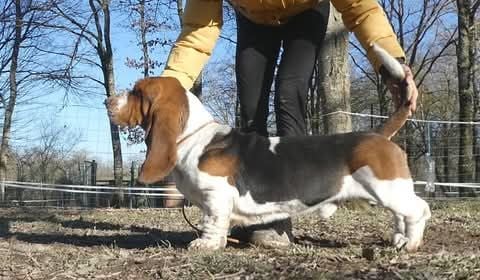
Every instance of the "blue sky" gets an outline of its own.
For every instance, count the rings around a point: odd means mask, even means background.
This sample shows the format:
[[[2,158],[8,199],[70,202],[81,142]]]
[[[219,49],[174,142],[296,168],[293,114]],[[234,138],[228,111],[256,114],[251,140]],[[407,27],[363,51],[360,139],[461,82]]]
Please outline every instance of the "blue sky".
[[[102,161],[111,161],[112,157],[108,118],[102,102],[105,98],[101,87],[96,95],[91,95],[87,98],[77,98],[71,95],[66,101],[64,98],[64,92],[61,90],[54,90],[43,95],[41,99],[35,100],[30,106],[17,106],[17,118],[24,119],[31,114],[35,117],[30,123],[28,127],[16,130],[16,145],[28,147],[38,139],[42,122],[51,122],[51,125],[65,128],[68,132],[80,135],[80,141],[76,147],[77,150],[85,150],[94,159]],[[123,89],[130,88],[133,83],[142,76],[140,72],[125,66],[125,60],[127,56],[138,53],[133,42],[134,36],[125,32],[114,30],[112,36],[115,50],[114,57],[116,85],[117,89]],[[137,154],[144,149],[143,145],[127,145],[123,140],[122,150],[125,154],[124,159],[128,159],[128,155]],[[99,72],[96,68],[86,71],[94,71]]]
[[[105,97],[101,88],[94,95],[87,98],[78,98],[72,95],[66,100],[63,90],[49,90],[39,89],[41,98],[36,99],[29,105],[16,106],[16,119],[21,120],[14,129],[14,147],[31,147],[37,143],[40,135],[40,128],[44,123],[65,129],[69,133],[80,135],[80,140],[76,146],[75,150],[86,150],[91,158],[101,162],[111,162],[113,158],[111,144],[109,122],[103,103]],[[125,21],[120,17],[116,17],[117,22],[112,23],[112,40],[114,51],[114,59],[116,90],[130,89],[136,81],[142,77],[140,70],[130,68],[125,65],[126,57],[140,58],[140,51],[136,45],[136,40],[134,32],[128,32],[123,26]],[[122,150],[124,161],[129,161],[133,159],[142,159],[146,148],[144,144],[128,145],[125,140],[125,135],[121,135],[122,141]],[[234,48],[225,45],[231,44],[223,40],[219,40],[211,60],[228,57],[233,58]],[[168,55],[169,47],[155,49],[152,54],[158,61],[165,62]],[[82,71],[96,71],[100,77],[99,69],[85,69]],[[162,69],[156,69],[155,74],[160,74]],[[176,37],[176,32],[171,31],[172,37]]]
[[[29,106],[17,106],[17,119],[25,118],[30,121],[28,124],[16,126],[14,137],[16,146],[31,147],[39,137],[39,122],[49,122],[53,125],[66,128],[71,132],[81,134],[81,140],[75,149],[88,151],[92,158],[103,161],[111,161],[112,157],[108,118],[102,103],[105,98],[103,90],[99,89],[95,95],[87,98],[79,98],[71,97],[65,103],[63,91],[50,91],[42,92],[42,98],[36,100]],[[135,34],[124,27],[126,23],[125,17],[116,15],[114,19],[111,39],[114,47],[114,60],[116,87],[119,90],[131,88],[135,81],[142,77],[141,72],[136,69],[128,68],[125,63],[127,57],[140,58],[140,52],[136,44]],[[234,55],[234,48],[232,44],[225,40],[220,39],[211,59],[211,63],[216,61],[231,62]],[[132,157],[142,157],[141,151],[145,150],[145,145],[127,145],[123,140],[123,147],[124,161]],[[157,60],[162,62],[166,60],[169,47],[157,48],[152,53]],[[224,30],[229,35],[223,34],[234,40],[235,34],[233,26],[225,26]],[[84,69],[84,71],[95,71],[100,78],[99,69]],[[177,37],[174,31],[168,31],[169,36]],[[155,74],[160,74],[162,69],[158,69]]]

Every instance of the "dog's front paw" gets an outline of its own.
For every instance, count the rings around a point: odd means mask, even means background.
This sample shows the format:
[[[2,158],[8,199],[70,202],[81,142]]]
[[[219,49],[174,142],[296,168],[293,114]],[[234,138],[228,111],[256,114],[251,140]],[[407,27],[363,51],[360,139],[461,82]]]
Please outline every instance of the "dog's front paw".
[[[223,238],[213,239],[205,239],[199,238],[194,240],[189,244],[188,249],[189,250],[202,251],[214,251],[224,249],[226,245],[226,237],[221,237]]]
[[[412,253],[417,252],[419,247],[421,247],[423,245],[423,241],[421,240],[409,240],[406,245],[405,247],[407,252]]]

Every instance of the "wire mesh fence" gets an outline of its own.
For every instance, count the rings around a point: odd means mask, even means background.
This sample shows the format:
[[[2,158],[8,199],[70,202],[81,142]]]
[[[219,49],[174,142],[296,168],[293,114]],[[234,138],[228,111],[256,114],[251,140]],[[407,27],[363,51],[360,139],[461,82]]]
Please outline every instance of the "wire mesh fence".
[[[74,149],[67,153],[56,150],[45,151],[39,148],[32,147],[16,154],[17,158],[16,165],[11,171],[7,181],[1,185],[1,200],[3,205],[33,205],[49,207],[111,207],[117,194],[122,194],[125,206],[134,208],[151,207],[179,207],[183,202],[183,198],[175,188],[175,182],[170,178],[151,186],[140,186],[136,182],[139,167],[145,155],[142,145],[126,145],[127,136],[123,137],[126,158],[135,159],[124,163],[124,182],[122,188],[113,187],[112,167],[106,156],[108,146],[97,142],[110,142],[107,126],[103,129],[93,128],[94,132],[103,136],[91,136],[92,131],[85,125],[88,142],[92,137],[96,140],[88,145],[89,149],[80,154]],[[479,175],[480,169],[479,129],[479,122],[436,121],[411,119],[393,140],[406,151],[416,190],[421,196],[432,199],[457,199],[479,197],[480,193]],[[330,114],[342,114],[350,116],[353,131],[370,131],[381,124],[386,117],[374,115],[338,111]],[[468,126],[474,138],[468,146],[460,140],[460,126]],[[45,153],[50,155],[50,161],[42,161]],[[36,145],[33,141],[29,146]]]
[[[124,191],[126,206],[132,208],[151,208],[158,207],[175,208],[183,205],[183,195],[178,192],[173,182],[165,182],[160,186],[127,186],[119,188],[111,186],[106,182],[100,182],[100,185],[75,185],[51,184],[28,182],[5,181],[2,186],[4,190],[2,204],[16,206],[36,206],[64,208],[69,207],[94,208],[99,207],[111,207],[113,198],[119,190]]]

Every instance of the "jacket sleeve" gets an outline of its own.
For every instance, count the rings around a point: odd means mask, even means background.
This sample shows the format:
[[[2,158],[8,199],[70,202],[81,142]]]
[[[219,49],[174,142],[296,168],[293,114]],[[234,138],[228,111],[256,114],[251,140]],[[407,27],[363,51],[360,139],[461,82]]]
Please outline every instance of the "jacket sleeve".
[[[367,57],[377,73],[381,65],[377,58],[373,53],[372,48],[374,42],[386,50],[388,53],[397,58],[404,58],[405,54],[400,45],[390,23],[387,18],[381,6],[374,0],[331,0],[332,4],[342,15],[343,22],[348,29],[353,32],[362,46],[367,51]]]
[[[176,78],[184,88],[190,89],[209,58],[210,57],[220,33],[223,22],[222,15],[222,0],[187,0],[183,17],[183,23],[181,32],[170,52],[165,68],[161,76]]]

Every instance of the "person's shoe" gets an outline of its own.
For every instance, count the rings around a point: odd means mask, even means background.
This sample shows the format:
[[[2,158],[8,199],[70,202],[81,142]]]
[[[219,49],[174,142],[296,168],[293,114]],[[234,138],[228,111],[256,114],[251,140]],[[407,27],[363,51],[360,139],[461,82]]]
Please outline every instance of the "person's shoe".
[[[244,242],[248,242],[253,244],[259,246],[267,248],[284,248],[289,246],[293,242],[292,227],[291,219],[287,219],[266,224],[256,225],[245,227],[237,227],[233,228],[231,232],[231,236],[240,240]]]

